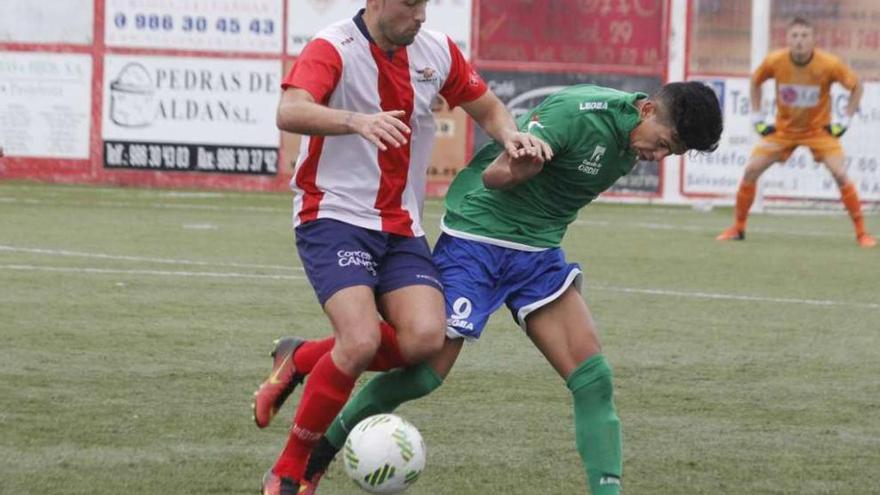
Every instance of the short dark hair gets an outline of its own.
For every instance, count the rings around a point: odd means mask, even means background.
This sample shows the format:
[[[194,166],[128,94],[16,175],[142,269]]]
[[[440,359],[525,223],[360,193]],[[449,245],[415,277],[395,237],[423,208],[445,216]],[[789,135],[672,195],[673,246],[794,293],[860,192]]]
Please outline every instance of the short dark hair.
[[[789,29],[795,26],[803,26],[808,28],[813,29],[814,27],[811,21],[810,21],[804,17],[797,16],[792,19],[788,24],[787,28]]]
[[[707,151],[713,151],[717,148],[723,128],[722,112],[718,98],[714,90],[702,82],[691,81],[668,83],[661,87],[651,98],[661,106],[660,114],[662,119],[674,126],[678,138],[688,150]]]

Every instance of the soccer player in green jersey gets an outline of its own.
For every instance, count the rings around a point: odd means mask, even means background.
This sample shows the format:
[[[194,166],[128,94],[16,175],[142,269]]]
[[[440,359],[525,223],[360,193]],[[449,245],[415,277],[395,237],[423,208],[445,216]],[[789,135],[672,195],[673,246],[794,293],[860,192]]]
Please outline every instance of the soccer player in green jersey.
[[[313,493],[321,476],[355,424],[370,415],[391,411],[404,402],[427,395],[441,385],[461,351],[463,341],[478,339],[491,313],[505,303],[519,325],[564,380],[573,397],[576,443],[592,495],[619,494],[622,472],[621,431],[613,400],[612,370],[601,352],[596,326],[580,291],[582,275],[579,265],[567,262],[559,243],[579,211],[631,170],[638,160],[656,160],[690,150],[713,151],[722,132],[722,115],[717,97],[711,89],[699,82],[668,83],[651,96],[588,85],[571,86],[552,95],[518,121],[519,128],[541,139],[549,148],[531,156],[511,158],[497,142],[484,146],[454,180],[446,196],[446,212],[433,254],[444,288],[447,313],[447,341],[439,354],[424,364],[379,374],[351,399],[313,451],[305,474],[306,493]],[[309,371],[310,355],[316,355],[333,345],[328,340],[304,342],[296,348],[297,376],[303,378]]]

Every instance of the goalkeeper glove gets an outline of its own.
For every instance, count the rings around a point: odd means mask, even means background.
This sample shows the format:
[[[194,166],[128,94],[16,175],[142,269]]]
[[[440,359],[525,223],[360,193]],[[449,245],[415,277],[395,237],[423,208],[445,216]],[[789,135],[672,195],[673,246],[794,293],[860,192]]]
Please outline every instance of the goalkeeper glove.
[[[834,137],[837,138],[841,137],[846,131],[850,122],[850,118],[851,117],[847,116],[839,121],[825,126],[825,130]]]
[[[766,136],[775,132],[776,130],[775,125],[766,122],[762,113],[758,112],[752,112],[751,117],[752,123],[754,128],[756,132],[762,136]]]

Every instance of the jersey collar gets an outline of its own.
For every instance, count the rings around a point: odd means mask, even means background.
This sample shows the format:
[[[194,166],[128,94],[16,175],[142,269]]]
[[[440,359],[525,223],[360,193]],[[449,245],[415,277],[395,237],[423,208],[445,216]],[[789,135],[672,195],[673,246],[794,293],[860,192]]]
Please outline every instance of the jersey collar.
[[[361,33],[367,40],[371,44],[375,45],[376,44],[369,31],[363,18],[365,11],[364,7],[357,12],[357,14],[353,17],[353,21]],[[393,58],[394,51],[386,51],[385,54],[389,60]]]

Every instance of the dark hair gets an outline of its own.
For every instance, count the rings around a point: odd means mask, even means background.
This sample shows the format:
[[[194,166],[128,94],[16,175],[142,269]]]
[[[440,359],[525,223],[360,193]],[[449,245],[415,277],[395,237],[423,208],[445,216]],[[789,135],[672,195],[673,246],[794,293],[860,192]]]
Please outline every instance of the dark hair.
[[[787,28],[789,29],[795,26],[803,26],[812,29],[814,28],[813,24],[807,19],[803,17],[798,16],[793,18],[788,24]]]
[[[660,114],[662,119],[674,126],[678,139],[685,145],[688,150],[707,151],[714,151],[717,147],[723,128],[723,119],[719,101],[714,90],[702,82],[691,81],[669,83],[660,88],[651,98],[661,106]]]

